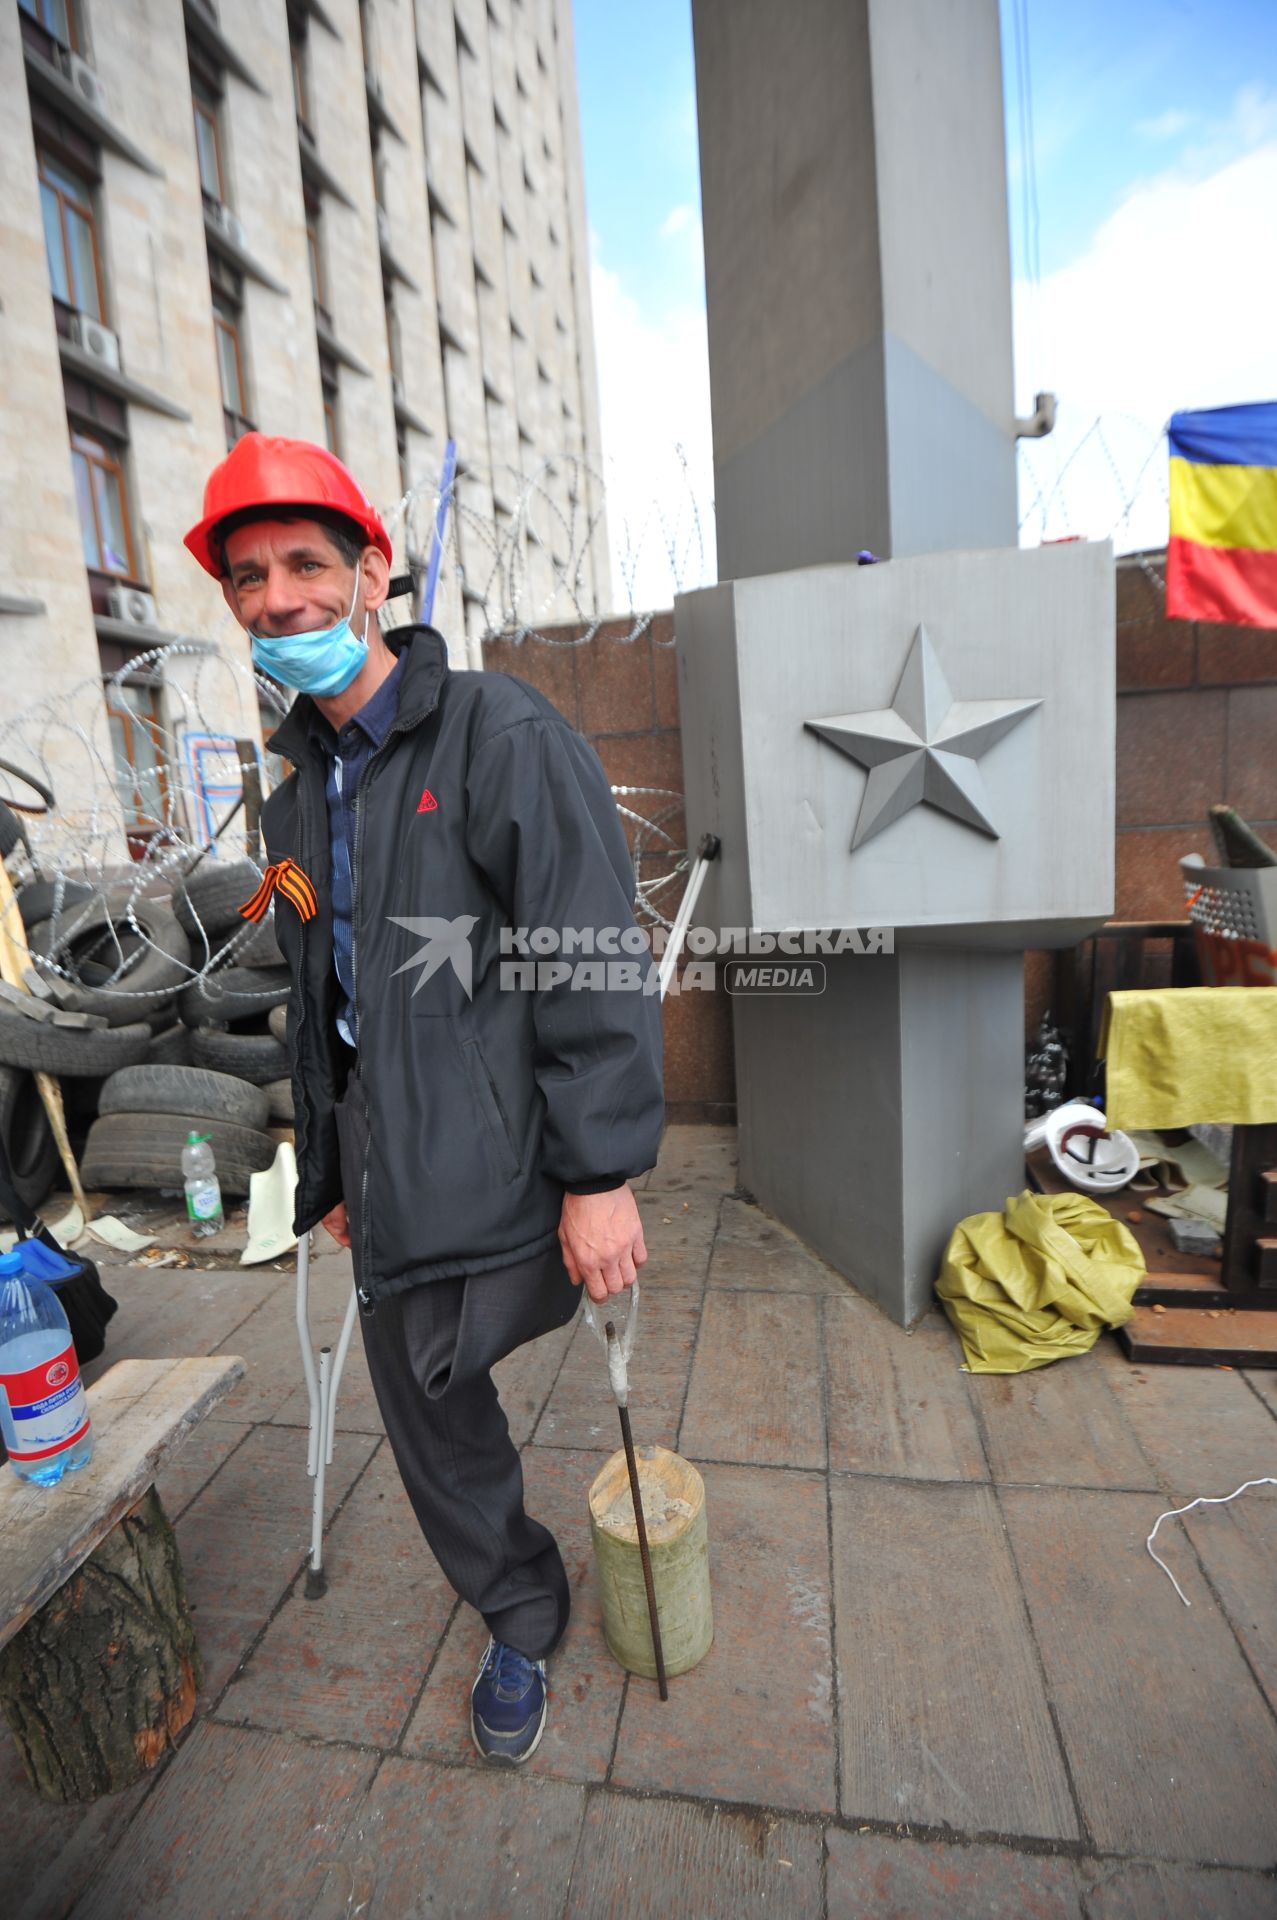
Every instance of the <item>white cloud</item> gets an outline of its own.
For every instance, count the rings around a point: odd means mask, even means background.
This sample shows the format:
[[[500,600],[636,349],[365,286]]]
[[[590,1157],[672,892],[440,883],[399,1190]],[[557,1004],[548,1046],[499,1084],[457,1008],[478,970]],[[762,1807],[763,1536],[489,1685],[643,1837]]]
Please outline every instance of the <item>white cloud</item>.
[[[1152,141],[1160,141],[1174,138],[1186,131],[1193,122],[1195,116],[1181,109],[1168,109],[1159,115],[1136,123],[1134,132],[1142,138]]]
[[[596,260],[592,267],[592,296],[615,609],[654,610],[670,606],[675,592],[711,582],[716,578],[713,519],[713,480],[706,322],[703,302],[688,301],[657,317],[646,315],[619,275]]]
[[[1252,93],[1240,100],[1234,122],[1244,139],[1260,133],[1262,144],[1205,170],[1183,167],[1135,188],[1095,234],[1085,254],[1034,289],[1022,283],[1015,288],[1018,409],[1030,413],[1034,389],[1051,388],[1060,398],[1057,430],[1045,441],[1021,443],[1021,538],[1113,535],[1120,550],[1159,545],[1167,538],[1166,456],[1157,439],[1172,410],[1277,398],[1277,249],[1272,245],[1273,209],[1277,204],[1277,146],[1269,104]]]
[[[659,229],[659,234],[662,239],[671,239],[689,229],[697,221],[696,209],[692,205],[684,203],[674,206],[666,216]]]

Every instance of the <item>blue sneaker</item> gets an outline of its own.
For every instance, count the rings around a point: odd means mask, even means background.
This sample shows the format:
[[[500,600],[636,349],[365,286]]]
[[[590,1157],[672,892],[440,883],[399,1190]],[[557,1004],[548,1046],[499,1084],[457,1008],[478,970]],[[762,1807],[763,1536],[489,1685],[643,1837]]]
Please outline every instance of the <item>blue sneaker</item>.
[[[471,1693],[471,1730],[476,1749],[485,1760],[510,1765],[520,1765],[532,1755],[541,1740],[547,1720],[547,1692],[544,1661],[532,1661],[507,1644],[491,1639],[482,1661]]]

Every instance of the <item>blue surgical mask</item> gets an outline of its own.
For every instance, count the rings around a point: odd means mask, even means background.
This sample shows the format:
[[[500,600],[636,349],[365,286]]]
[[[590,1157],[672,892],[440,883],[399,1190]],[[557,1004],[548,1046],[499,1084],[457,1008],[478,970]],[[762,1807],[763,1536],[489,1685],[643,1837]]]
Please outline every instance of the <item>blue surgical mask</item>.
[[[254,664],[274,679],[301,692],[322,697],[338,695],[350,685],[368,659],[366,614],[363,638],[355,636],[350,624],[358,598],[359,582],[358,572],[350,613],[331,627],[278,636],[262,636],[249,630]]]

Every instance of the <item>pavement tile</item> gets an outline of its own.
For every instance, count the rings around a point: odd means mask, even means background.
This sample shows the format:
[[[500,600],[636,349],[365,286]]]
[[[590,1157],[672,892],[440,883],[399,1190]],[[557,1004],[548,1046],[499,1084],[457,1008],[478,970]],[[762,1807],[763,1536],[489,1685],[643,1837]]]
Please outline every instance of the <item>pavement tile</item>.
[[[1083,1920],[1077,1879],[1072,1862],[1055,1856],[1021,1853],[995,1846],[927,1843],[831,1828],[826,1833],[828,1920],[964,1920],[978,1915],[980,1920]]]
[[[171,1521],[175,1521],[196,1496],[221,1468],[251,1430],[249,1423],[206,1420],[195,1428],[158,1476],[155,1485],[166,1514]]]
[[[1114,1367],[1109,1376],[1140,1445],[1155,1469],[1160,1486],[1178,1503],[1203,1495],[1224,1495],[1251,1478],[1277,1473],[1277,1426],[1271,1413],[1239,1373],[1221,1369],[1175,1366],[1129,1366],[1123,1372]],[[1277,1489],[1260,1490],[1246,1499],[1277,1500]]]
[[[831,1486],[844,1814],[848,1817],[913,1822],[965,1831],[1072,1839],[1077,1823],[996,1498],[990,1487],[958,1485],[943,1487],[855,1477]]]
[[[1243,1373],[1241,1376],[1277,1417],[1277,1369],[1252,1369]]]
[[[1277,1797],[1277,1739],[1269,1710],[1190,1552],[1166,1553],[1193,1607],[1189,1613],[1144,1548],[1160,1498],[1105,1491],[1009,1489],[1000,1496],[1084,1820],[1099,1850],[1237,1866],[1268,1866],[1277,1858],[1277,1835],[1272,1810]]]
[[[670,1192],[689,1198],[692,1190],[698,1188],[705,1192],[730,1192],[736,1185],[737,1156],[735,1127],[692,1124],[671,1124],[665,1130],[656,1167],[652,1169],[643,1189],[647,1193]]]
[[[426,1545],[388,1448],[381,1449],[326,1535],[323,1554],[329,1589],[321,1599],[308,1600],[299,1582],[223,1700],[219,1718],[320,1738],[391,1747],[405,1724],[453,1608],[456,1597]]]
[[[520,1347],[492,1371],[515,1445],[522,1446],[531,1438],[572,1341],[579,1315],[575,1320]]]
[[[588,1521],[588,1490],[607,1454],[530,1446],[523,1454],[527,1510],[556,1534],[571,1584],[572,1615],[566,1636],[549,1662],[550,1703],[547,1727],[537,1751],[520,1774],[551,1775],[582,1782],[602,1781],[607,1771],[626,1676],[606,1649]],[[469,1606],[458,1608],[403,1742],[403,1751],[470,1766],[482,1766],[474,1749],[469,1726],[469,1691],[488,1640],[487,1628]]]
[[[701,1310],[701,1293],[671,1290],[641,1299],[639,1326],[631,1369],[631,1414],[640,1443],[672,1446],[682,1413]],[[621,1444],[616,1405],[609,1385],[606,1356],[591,1328],[581,1319],[576,1324],[575,1336],[536,1429],[536,1445],[613,1450]]]
[[[709,1270],[709,1283],[712,1287],[764,1289],[792,1293],[848,1295],[850,1287],[840,1274],[820,1260],[799,1238],[753,1204],[729,1196],[724,1198]]]
[[[583,1789],[564,1783],[487,1770],[450,1768],[393,1756],[384,1761],[334,1860],[309,1920],[446,1920],[450,1916],[472,1915],[484,1920],[547,1920],[563,1912],[585,1807]]]
[[[1082,1910],[1085,1920],[1272,1920],[1277,1913],[1277,1886],[1270,1877],[1225,1870],[1175,1868],[1158,1863],[1139,1862],[1106,1866],[1103,1879],[1084,1893]],[[1096,1870],[1088,1864],[1082,1868],[1083,1874]]]
[[[907,1333],[867,1300],[848,1294],[824,1302],[824,1346],[827,1382],[830,1465],[834,1470],[930,1480],[985,1481],[990,1476],[964,1375],[960,1372],[961,1350],[947,1322],[932,1312]]]
[[[700,1287],[705,1282],[722,1196],[711,1192],[696,1191],[686,1196],[665,1193],[639,1194],[638,1201],[648,1259],[639,1274],[643,1287]]]
[[[330,1865],[375,1768],[376,1756],[340,1748],[299,1744],[280,1737],[203,1722],[183,1744],[105,1868],[74,1910],[75,1920],[275,1920],[309,1917]]]
[[[1277,1715],[1277,1524],[1270,1489],[1266,1500],[1261,1489],[1253,1489],[1226,1506],[1198,1510],[1179,1521],[1166,1523],[1158,1534],[1157,1549],[1182,1581],[1178,1562],[1186,1548],[1178,1548],[1181,1525],[1187,1532],[1243,1650],[1267,1696],[1273,1711]],[[1277,1458],[1267,1463],[1277,1477]]]
[[[821,1469],[827,1462],[821,1387],[820,1302],[812,1296],[771,1293],[710,1288],[706,1297],[678,1448],[690,1458]]]
[[[767,1815],[690,1804],[682,1801],[634,1798],[604,1791],[592,1799],[587,1814],[564,1920],[666,1920],[666,1916],[696,1915],[694,1920],[804,1920],[822,1910],[820,1829]]]
[[[149,1774],[122,1792],[89,1804],[60,1805],[44,1800],[28,1782],[15,1745],[6,1728],[0,1736],[0,1878],[7,1920],[60,1920],[91,1881],[112,1847],[116,1845],[154,1781]]]
[[[808,1811],[835,1809],[835,1748],[826,1487],[820,1475],[719,1466],[705,1466],[715,1643],[699,1666],[671,1681],[669,1702],[661,1703],[654,1683],[632,1678],[626,1697],[611,1779],[620,1786]]]
[[[1127,1401],[1111,1389],[1111,1371],[1094,1351],[1024,1373],[1012,1375],[971,1375],[968,1388],[983,1425],[989,1460],[995,1482],[1135,1489],[1155,1489],[1156,1473],[1140,1446],[1127,1415]]]
[[[246,1363],[244,1377],[219,1409],[223,1418],[262,1421],[271,1420],[291,1397],[298,1394],[305,1408],[304,1379],[296,1321],[294,1296],[291,1291],[273,1294],[219,1349],[241,1353]],[[312,1301],[311,1324],[315,1352],[323,1342],[336,1346],[345,1302],[339,1310],[320,1308]],[[359,1337],[357,1328],[352,1338],[351,1359]]]
[[[205,1355],[222,1347],[234,1330],[255,1314],[275,1290],[255,1274],[193,1269],[136,1270],[128,1267],[111,1270],[107,1284],[120,1308],[107,1327],[105,1352],[83,1369],[86,1382],[94,1382],[120,1358],[160,1358]],[[223,1402],[210,1417],[236,1419]],[[226,1351],[242,1351],[230,1344]]]

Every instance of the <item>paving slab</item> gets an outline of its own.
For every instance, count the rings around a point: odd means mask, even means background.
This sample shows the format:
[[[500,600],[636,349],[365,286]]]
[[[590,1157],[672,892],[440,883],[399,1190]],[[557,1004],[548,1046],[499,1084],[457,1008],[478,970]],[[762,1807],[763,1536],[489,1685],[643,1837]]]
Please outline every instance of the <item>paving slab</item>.
[[[830,1467],[834,1470],[930,1480],[987,1481],[989,1471],[960,1362],[961,1350],[951,1329],[940,1314],[930,1313],[908,1333],[893,1323],[873,1304],[855,1295],[824,1301],[824,1349],[827,1384]]]
[[[148,1775],[130,1787],[91,1804],[58,1805],[44,1800],[30,1785],[7,1727],[0,1727],[0,1881],[7,1920],[61,1920],[90,1882],[122,1835],[154,1782]]]
[[[1191,1553],[1171,1540],[1165,1553],[1192,1604],[1187,1610],[1144,1548],[1159,1502],[1156,1497],[1104,1491],[1007,1489],[1001,1499],[1084,1820],[1098,1849],[1161,1859],[1266,1867],[1277,1861],[1277,1726]]]
[[[703,1287],[723,1197],[718,1193],[697,1191],[686,1197],[667,1193],[637,1195],[648,1259],[639,1273],[644,1287]]]
[[[323,1739],[392,1747],[406,1723],[457,1598],[427,1547],[388,1448],[382,1447],[330,1528],[323,1545],[327,1592],[311,1601],[299,1582],[221,1701],[218,1718]]]
[[[1277,1716],[1277,1513],[1271,1499],[1256,1499],[1262,1489],[1251,1490],[1225,1506],[1202,1509],[1161,1526],[1156,1548],[1179,1575],[1181,1526],[1191,1541],[1249,1663]]]
[[[520,1772],[554,1776],[582,1782],[600,1782],[605,1778],[626,1678],[609,1653],[603,1634],[596,1576],[588,1526],[588,1489],[607,1454],[529,1446],[523,1454],[527,1510],[550,1528],[558,1541],[571,1584],[572,1614],[566,1637],[549,1662],[550,1706],[547,1727],[538,1751]],[[457,1609],[403,1742],[403,1751],[465,1766],[481,1765],[472,1743],[469,1725],[469,1691],[488,1640],[487,1627],[470,1607]]]
[[[205,1667],[204,1693],[214,1698],[299,1571],[309,1547],[311,1482],[305,1471],[305,1440],[296,1430],[257,1426],[186,1510],[176,1527],[188,1592]],[[373,1437],[350,1435],[338,1446],[326,1480],[326,1513],[330,1517],[379,1443]]]
[[[933,1486],[866,1478],[836,1479],[831,1487],[841,1735],[843,1812],[849,1817],[952,1827],[960,1831],[1073,1839],[1077,1822],[995,1493],[985,1486]]]
[[[236,1920],[306,1920],[377,1764],[376,1756],[347,1749],[296,1743],[282,1737],[202,1722],[185,1741],[98,1878],[73,1910],[75,1920]]]
[[[709,1270],[709,1285],[728,1288],[757,1288],[793,1293],[849,1295],[849,1282],[815,1255],[798,1237],[753,1204],[729,1196],[723,1199]]]
[[[666,1920],[667,1916],[695,1915],[695,1920],[803,1920],[822,1911],[820,1828],[788,1821],[774,1815],[707,1807],[682,1801],[635,1798],[605,1791],[590,1800],[564,1920]]]
[[[176,1520],[221,1468],[252,1430],[248,1422],[223,1422],[206,1419],[190,1435],[179,1452],[160,1473],[155,1484],[164,1510],[170,1521]]]
[[[639,1328],[631,1368],[631,1416],[638,1444],[658,1443],[672,1448],[682,1414],[701,1312],[702,1295],[699,1291],[671,1290],[641,1295]],[[621,1444],[616,1405],[609,1384],[605,1352],[584,1319],[577,1321],[573,1341],[536,1428],[536,1445],[612,1451]]]
[[[1239,1373],[1227,1369],[1174,1366],[1130,1366],[1123,1372],[1115,1366],[1110,1375],[1129,1423],[1158,1476],[1158,1482],[1177,1504],[1203,1494],[1224,1495],[1250,1478],[1277,1473],[1277,1419]],[[1277,1499],[1276,1489],[1257,1493],[1259,1499]]]
[[[666,1191],[688,1196],[695,1187],[710,1192],[729,1192],[735,1187],[737,1168],[736,1129],[731,1126],[677,1124],[666,1127],[656,1167],[652,1169],[643,1188],[648,1194]]]
[[[1127,1415],[1127,1401],[1110,1388],[1111,1373],[1095,1350],[1016,1375],[971,1375],[969,1381],[970,1395],[981,1419],[993,1478],[999,1483],[1087,1486],[1150,1490],[1157,1486],[1157,1475],[1142,1450]]]
[[[579,1318],[522,1346],[494,1369],[493,1375],[515,1445],[522,1446],[531,1438],[573,1339]]]
[[[296,1322],[295,1297],[291,1288],[274,1293],[234,1334],[242,1345],[234,1348],[246,1361],[245,1377],[225,1404],[228,1418],[270,1421],[293,1395],[301,1399],[300,1425],[306,1422],[304,1380]],[[336,1345],[346,1301],[325,1306],[312,1298],[310,1317],[315,1351],[324,1343]],[[349,1402],[362,1356],[355,1351],[360,1342],[356,1327],[343,1379],[341,1399]],[[219,1350],[231,1350],[231,1341],[225,1341]]]
[[[635,1677],[627,1691],[611,1778],[619,1786],[803,1811],[833,1811],[835,1803],[835,1747],[826,1486],[818,1475],[717,1465],[705,1468],[715,1642],[694,1670],[670,1681],[670,1701],[661,1703],[655,1684]]]
[[[1085,1920],[1272,1920],[1277,1913],[1277,1884],[1270,1877],[1221,1869],[1187,1869],[1146,1862],[1111,1865],[1100,1881],[1085,1891],[1082,1910]],[[1088,1864],[1081,1869],[1084,1875],[1095,1870]]]
[[[85,1381],[91,1384],[121,1358],[158,1358],[206,1355],[224,1346],[226,1351],[236,1351],[230,1336],[262,1307],[275,1289],[255,1275],[196,1269],[164,1269],[153,1271],[119,1268],[112,1271],[106,1284],[120,1306],[107,1327],[105,1352],[83,1369]],[[223,1401],[210,1417],[234,1421],[240,1417]]]
[[[1267,1369],[1256,1369],[1243,1372],[1242,1377],[1250,1388],[1257,1394],[1277,1417],[1277,1370]]]
[[[821,1387],[820,1300],[807,1295],[711,1289],[706,1296],[678,1449],[692,1459],[823,1469],[827,1461]]]
[[[424,1761],[392,1757],[384,1761],[331,1866],[309,1920],[447,1920],[451,1916],[472,1915],[481,1920],[549,1920],[563,1911],[582,1823],[585,1796],[579,1787],[510,1773],[441,1767]]]
[[[836,1828],[827,1831],[827,1920],[998,1920],[1083,1920],[1077,1876],[1072,1861],[1047,1855],[1017,1852],[1003,1847],[920,1842]]]

